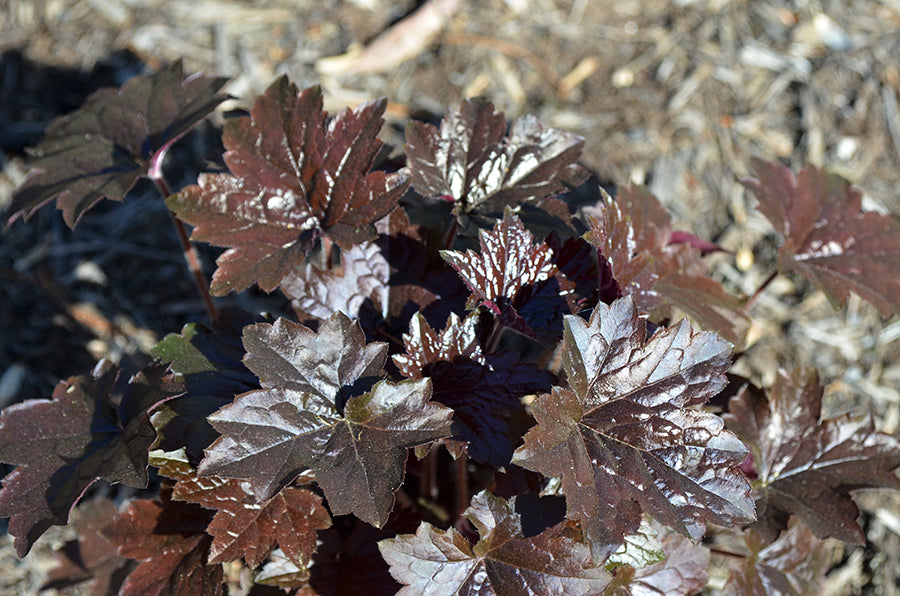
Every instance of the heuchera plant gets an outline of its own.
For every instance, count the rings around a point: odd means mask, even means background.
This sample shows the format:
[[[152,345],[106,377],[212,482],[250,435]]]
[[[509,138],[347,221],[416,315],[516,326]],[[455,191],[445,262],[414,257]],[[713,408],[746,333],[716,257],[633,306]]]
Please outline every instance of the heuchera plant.
[[[223,79],[183,74],[179,65],[93,95],[81,109],[53,123],[33,155],[33,172],[15,193],[7,220],[25,219],[53,198],[71,227],[102,199],[122,200],[141,176],[154,181],[196,266],[182,221],[194,227],[190,238],[224,248],[208,288],[198,267],[194,272],[212,320],[171,333],[153,349],[157,360],[123,385],[110,361],[60,383],[51,397],[12,405],[0,414],[0,460],[17,466],[3,481],[0,506],[21,557],[51,525],[73,524],[79,537],[64,547],[46,586],[66,590],[85,583],[89,593],[218,595],[248,579],[295,594],[691,594],[707,586],[711,555],[731,572],[724,590],[737,594],[816,593],[829,567],[827,538],[864,544],[852,491],[873,487],[899,488],[900,442],[874,429],[870,417],[821,420],[822,388],[813,369],[782,370],[769,390],[736,382],[726,412],[708,405],[724,389],[735,351],[744,348],[750,299],[734,296],[708,274],[703,255],[719,247],[674,228],[662,204],[645,188],[626,187],[610,198],[578,164],[584,140],[524,116],[511,123],[489,103],[467,99],[437,126],[416,121],[406,128],[406,165],[391,173],[378,167],[384,99],[326,115],[318,88],[300,91],[284,77],[274,82],[245,115],[226,120],[223,134],[225,171],[201,174],[195,184],[173,194],[161,173],[166,150],[221,103]],[[900,224],[891,216],[861,212],[861,193],[845,181],[810,166],[795,174],[780,164],[756,161],[746,185],[783,239],[775,273],[799,273],[843,307],[851,290],[887,315],[900,309]],[[253,287],[285,293],[296,312],[274,320],[260,313],[217,312],[212,297]],[[146,490],[151,466],[159,479],[143,498],[122,503],[81,497],[98,478]]]

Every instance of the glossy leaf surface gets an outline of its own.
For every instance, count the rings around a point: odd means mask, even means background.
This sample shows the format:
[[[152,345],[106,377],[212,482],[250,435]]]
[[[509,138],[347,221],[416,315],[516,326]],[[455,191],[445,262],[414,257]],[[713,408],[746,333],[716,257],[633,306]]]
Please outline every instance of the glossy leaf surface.
[[[493,105],[474,99],[463,100],[458,111],[451,110],[445,116],[439,128],[423,122],[414,122],[407,127],[406,135],[408,163],[413,188],[424,196],[445,198],[454,201],[461,211],[500,211],[503,206],[547,197],[566,189],[565,183],[573,185],[585,181],[588,173],[576,163],[583,149],[584,139],[574,134],[543,126],[532,116],[517,118],[506,135],[506,118]]]
[[[862,192],[845,180],[809,165],[795,176],[789,168],[777,163],[754,160],[755,178],[748,178],[741,181],[756,196],[761,210],[784,238],[784,243],[779,250],[779,268],[783,271],[795,271],[824,291],[836,306],[845,306],[850,290],[871,303],[884,315],[900,311],[900,280],[896,273],[900,268],[900,223],[893,216],[861,211]]]
[[[202,174],[197,184],[168,199],[167,205],[181,218],[195,227],[190,238],[229,248],[218,260],[211,287],[214,294],[222,295],[232,290],[240,291],[255,283],[269,293],[303,260],[317,237],[325,234],[344,249],[375,237],[373,224],[393,209],[406,187],[405,176],[369,171],[381,143],[377,138],[386,104],[384,100],[365,103],[353,110],[345,109],[329,120],[322,108],[322,92],[316,87],[299,92],[284,76],[271,85],[254,104],[249,117],[228,121],[223,137],[229,174]]]
[[[10,517],[10,533],[14,536],[17,553],[23,557],[38,537],[52,525],[64,525],[72,508],[89,485],[100,478],[138,488],[147,486],[148,449],[156,437],[147,412],[158,403],[182,392],[182,388],[173,382],[163,366],[149,367],[132,378],[119,404],[113,404],[111,394],[119,371],[109,361],[102,361],[92,373],[71,378],[58,384],[51,400],[31,400],[5,408],[0,417],[0,461],[19,466],[5,477],[0,495],[0,516]]]
[[[799,368],[790,373],[781,370],[769,395],[752,388],[745,388],[730,401],[726,420],[729,428],[750,446],[754,458],[753,465],[758,476],[753,483],[759,518],[756,527],[766,540],[774,541],[780,531],[786,527],[790,513],[798,516],[820,538],[833,537],[860,544],[865,543],[865,535],[856,520],[860,513],[849,494],[856,489],[875,487],[900,488],[900,481],[893,472],[900,464],[900,442],[891,436],[876,431],[870,416],[848,417],[820,421],[823,389],[814,370]]]
[[[567,315],[562,350],[563,365],[570,388],[554,387],[552,393],[540,396],[531,406],[538,424],[525,435],[525,443],[516,451],[513,462],[553,478],[561,478],[570,519],[579,521],[598,561],[610,553],[607,549],[638,528],[641,510],[695,540],[703,534],[706,522],[728,525],[755,518],[747,481],[738,470],[747,450],[724,426],[720,417],[688,406],[703,404],[725,386],[724,374],[730,365],[731,346],[712,332],[694,332],[685,320],[648,338],[645,324],[631,298],[622,298],[610,305],[598,304],[589,321]]]
[[[429,523],[422,523],[415,535],[403,535],[379,543],[379,547],[395,578],[406,586],[397,593],[401,596],[420,594],[446,595],[463,594],[507,595],[522,594],[598,594],[609,582],[609,573],[593,564],[589,550],[583,545],[563,535],[560,525],[528,538],[523,537],[521,519],[515,508],[515,499],[508,502],[483,490],[474,497],[465,515],[478,531],[480,538],[474,546],[452,527],[446,531],[437,529]]]
[[[227,80],[200,74],[184,77],[181,62],[155,73],[132,78],[119,89],[102,89],[91,95],[79,109],[52,122],[39,145],[33,151],[29,165],[34,171],[16,191],[7,214],[12,220],[20,216],[26,219],[47,202],[55,198],[67,224],[73,228],[84,213],[104,198],[121,201],[140,178],[159,165],[166,149],[217,107],[227,96],[218,92]]]
[[[480,252],[442,251],[441,255],[459,274],[472,293],[468,307],[484,306],[497,316],[501,324],[533,337],[555,335],[561,323],[562,314],[570,312],[565,298],[572,289],[572,285],[555,264],[553,250],[545,243],[536,244],[532,235],[511,210],[507,210],[502,220],[498,222],[490,232],[482,230],[480,234]]]
[[[385,357],[385,344],[366,344],[361,329],[341,313],[334,313],[315,333],[305,327],[279,318],[274,325],[262,324],[246,327],[244,342],[248,353],[244,363],[259,376],[263,389],[243,394],[208,419],[223,436],[208,449],[199,472],[249,480],[258,499],[269,498],[304,469],[312,468],[334,514],[352,513],[375,526],[383,525],[393,505],[393,493],[402,483],[407,448],[449,435],[451,410],[429,401],[431,386],[429,380],[407,381],[397,384],[378,380]]]
[[[619,288],[627,295],[631,295],[641,311],[656,313],[664,317],[671,316],[671,307],[675,306],[699,322],[704,328],[716,331],[736,345],[742,346],[749,321],[740,309],[741,301],[727,292],[720,283],[708,277],[705,264],[700,260],[701,251],[688,242],[678,242],[683,235],[676,235],[671,228],[671,218],[659,201],[645,187],[623,187],[614,200],[608,196],[595,207],[588,209],[590,229],[584,237],[599,249],[608,262]]]

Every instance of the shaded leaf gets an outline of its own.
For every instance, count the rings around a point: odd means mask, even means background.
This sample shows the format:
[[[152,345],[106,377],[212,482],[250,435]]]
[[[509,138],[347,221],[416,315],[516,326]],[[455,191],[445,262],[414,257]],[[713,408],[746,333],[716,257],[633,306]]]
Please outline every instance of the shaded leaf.
[[[89,485],[99,478],[137,488],[147,487],[148,448],[157,438],[147,413],[158,403],[180,393],[182,389],[163,366],[148,367],[131,379],[119,403],[115,404],[111,394],[119,371],[110,363],[102,360],[91,374],[72,377],[56,385],[52,400],[31,400],[5,408],[0,417],[0,461],[19,466],[3,479],[3,487],[0,493],[0,516],[10,517],[10,534],[16,537],[15,546],[20,557],[25,555],[38,537],[52,525],[64,525],[72,508]]]
[[[752,529],[745,532],[744,538],[750,553],[738,568],[731,571],[723,593],[738,596],[815,596],[822,593],[826,574],[832,564],[831,548],[826,541],[816,538],[809,528],[795,519],[791,527],[773,542],[764,539],[759,533]]]
[[[580,522],[597,561],[601,560],[639,526],[641,510],[695,540],[703,535],[705,522],[726,525],[754,519],[749,487],[739,468],[747,449],[727,430],[718,416],[688,406],[702,404],[724,387],[732,346],[711,332],[694,332],[685,320],[646,338],[646,322],[639,317],[632,298],[622,298],[608,306],[600,302],[588,321],[567,315],[562,350],[563,365],[570,389],[554,387],[552,393],[539,396],[531,406],[538,425],[527,432],[524,444],[516,452],[512,462],[552,478],[561,478],[570,518]]]
[[[514,353],[500,353],[484,354],[477,333],[477,313],[472,313],[461,321],[455,314],[451,315],[444,329],[439,332],[431,328],[422,315],[414,316],[408,333],[403,336],[406,353],[392,356],[402,375],[413,379],[430,378],[433,386],[432,399],[453,409],[453,433],[467,445],[467,454],[476,461],[502,466],[509,463],[514,448],[505,434],[508,424],[505,414],[522,407],[520,400],[523,396],[548,391],[554,379],[548,372],[537,369],[533,364],[519,363]]]
[[[99,595],[118,593],[120,587],[132,569],[127,559],[119,556],[115,545],[101,535],[102,529],[115,519],[118,513],[115,505],[111,501],[104,499],[96,499],[80,504],[70,515],[70,526],[78,532],[77,539],[67,542],[55,554],[57,565],[49,571],[47,579],[41,589],[53,589],[65,593],[85,593]]]
[[[594,566],[587,547],[563,535],[560,525],[528,538],[523,537],[520,518],[515,509],[516,498],[508,502],[483,490],[474,497],[465,515],[478,531],[480,538],[474,546],[452,527],[446,531],[440,530],[428,523],[422,523],[415,535],[403,535],[379,542],[379,547],[395,579],[406,585],[397,595],[428,594],[495,594],[499,596],[521,594],[598,594],[609,582],[610,576],[603,568]]]
[[[884,315],[900,311],[900,280],[896,274],[900,266],[900,223],[894,217],[861,211],[862,193],[845,180],[812,166],[807,166],[796,175],[786,166],[756,159],[753,163],[756,178],[746,178],[741,181],[757,198],[760,209],[785,240],[778,253],[780,271],[793,271],[802,275],[827,294],[835,306],[844,306],[851,290],[871,303]]]
[[[554,262],[554,252],[546,243],[534,244],[534,238],[512,211],[507,210],[502,220],[498,222],[490,232],[482,230],[480,234],[480,252],[441,251],[441,255],[459,274],[472,293],[467,307],[484,306],[497,316],[501,325],[514,329],[532,337],[558,337],[562,314],[570,312],[565,297],[570,293],[572,286]]]
[[[749,321],[741,309],[742,301],[727,292],[720,283],[708,277],[707,270],[696,242],[686,241],[684,233],[672,232],[670,215],[647,188],[625,186],[614,200],[607,195],[596,207],[586,209],[591,228],[584,237],[601,251],[611,267],[618,289],[631,296],[642,311],[654,313],[663,318],[672,316],[671,306],[677,307],[697,321],[705,328],[719,333],[737,346],[743,345]]]
[[[257,502],[245,482],[213,476],[201,477],[193,476],[176,483],[171,498],[198,504],[205,508],[218,510],[206,531],[213,537],[208,563],[218,563],[243,558],[250,567],[256,567],[269,555],[277,543],[284,554],[297,565],[307,565],[316,549],[317,530],[327,529],[331,524],[331,518],[321,503],[321,497],[304,488],[286,487],[266,501]]]
[[[309,263],[295,269],[282,280],[281,289],[292,301],[295,310],[307,316],[325,319],[338,310],[351,318],[358,318],[361,308],[366,300],[370,300],[383,318],[388,318],[390,266],[376,243],[364,242],[341,252],[341,267],[339,271],[318,268]]]
[[[186,395],[168,401],[155,410],[152,419],[159,438],[155,444],[156,448],[172,451],[185,446],[193,466],[197,465],[205,449],[219,436],[205,418],[233,400],[236,395],[259,388],[258,378],[245,367],[242,360],[246,352],[240,340],[244,326],[259,322],[261,318],[245,313],[223,313],[210,328],[197,324],[187,324],[179,334],[169,334],[153,348],[153,353],[178,374],[185,387]]]
[[[344,249],[375,237],[373,224],[395,207],[406,186],[405,176],[369,171],[382,142],[377,139],[386,102],[382,100],[365,103],[352,110],[344,109],[329,121],[322,108],[322,92],[315,87],[300,92],[282,76],[255,101],[250,116],[228,121],[223,136],[229,174],[202,174],[197,183],[166,201],[170,208],[181,218],[195,227],[190,238],[229,248],[219,259],[210,290],[217,295],[243,290],[255,282],[268,293],[277,287],[285,276],[302,263],[317,236],[326,235]]]
[[[183,76],[181,61],[156,73],[132,78],[119,89],[102,89],[91,95],[79,109],[56,120],[49,125],[43,139],[33,151],[29,165],[34,171],[16,191],[7,215],[11,222],[19,217],[28,218],[45,203],[55,198],[67,224],[73,228],[84,213],[104,198],[121,202],[139,178],[160,167],[166,149],[212,111],[227,96],[218,92],[227,79],[202,75]]]
[[[900,443],[892,436],[875,431],[871,416],[844,417],[820,421],[823,390],[813,369],[798,368],[790,373],[781,370],[767,397],[762,391],[746,387],[729,402],[729,413],[725,417],[728,427],[750,446],[757,476],[753,482],[753,493],[756,500],[759,520],[755,527],[767,541],[772,542],[787,525],[789,515],[794,514],[806,523],[818,538],[834,537],[847,542],[863,544],[866,538],[856,520],[859,512],[850,495],[852,491],[864,488],[884,487],[900,489],[900,481],[893,472],[900,464]]]
[[[576,185],[587,179],[587,172],[575,163],[582,151],[584,139],[574,134],[543,126],[532,116],[519,117],[512,125],[507,136],[505,116],[491,104],[475,99],[465,99],[457,111],[451,110],[444,117],[439,128],[423,122],[413,122],[406,129],[406,150],[412,186],[419,193],[427,197],[442,197],[455,202],[459,211],[498,211],[505,206],[553,195],[565,189],[567,184]]]
[[[260,324],[245,328],[246,365],[259,376],[263,389],[244,394],[208,418],[222,436],[207,450],[199,472],[249,480],[258,499],[268,499],[302,470],[312,468],[335,516],[351,512],[375,526],[383,525],[393,505],[393,492],[402,484],[407,448],[449,435],[451,410],[429,401],[431,386],[429,380],[405,381],[398,384],[378,380],[385,357],[385,344],[366,344],[361,329],[341,313],[334,313],[315,333],[305,327],[279,318],[274,325]]]
[[[117,518],[103,529],[103,535],[118,546],[119,555],[141,562],[127,578],[119,593],[124,596],[218,596],[223,594],[223,570],[220,564],[206,565],[211,538],[204,531],[209,518],[199,506],[169,501],[164,505],[155,501],[137,500],[130,502]]]

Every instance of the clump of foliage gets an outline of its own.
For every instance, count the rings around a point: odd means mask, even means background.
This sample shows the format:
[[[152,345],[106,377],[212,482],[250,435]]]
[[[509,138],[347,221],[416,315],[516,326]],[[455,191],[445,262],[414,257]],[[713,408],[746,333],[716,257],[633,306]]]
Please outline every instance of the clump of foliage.
[[[395,172],[380,166],[383,99],[327,115],[318,88],[300,91],[285,78],[277,79],[246,114],[226,120],[224,167],[174,194],[160,168],[168,148],[222,103],[222,78],[186,76],[177,65],[92,96],[80,110],[53,123],[34,153],[33,172],[16,192],[7,219],[27,218],[53,198],[71,227],[102,199],[121,201],[141,176],[155,181],[191,254],[183,222],[194,226],[190,238],[224,248],[209,286],[195,270],[211,319],[166,336],[154,349],[156,360],[124,384],[109,361],[59,384],[51,397],[12,405],[0,414],[0,460],[18,466],[3,481],[0,506],[21,557],[51,525],[73,524],[80,536],[62,550],[48,585],[65,590],[85,583],[96,594],[221,594],[240,577],[253,579],[252,593],[275,586],[294,594],[690,594],[705,587],[711,552],[728,554],[730,593],[815,593],[828,568],[827,538],[864,543],[852,491],[872,487],[899,488],[900,442],[874,429],[870,418],[820,419],[822,388],[813,369],[783,370],[772,388],[725,382],[736,351],[744,347],[749,299],[732,295],[708,274],[703,255],[716,246],[675,229],[660,202],[644,188],[624,187],[612,199],[577,164],[584,140],[524,116],[511,123],[489,103],[468,99],[437,126],[416,121],[407,127],[405,163]],[[777,271],[805,276],[842,308],[851,290],[887,314],[900,310],[900,226],[893,217],[861,211],[861,194],[842,179],[809,166],[796,175],[782,165],[759,161],[745,184],[782,237]],[[289,297],[294,316],[272,319],[260,313],[218,312],[211,296],[244,291],[253,286]],[[81,498],[100,478],[151,492],[118,508],[107,500]]]

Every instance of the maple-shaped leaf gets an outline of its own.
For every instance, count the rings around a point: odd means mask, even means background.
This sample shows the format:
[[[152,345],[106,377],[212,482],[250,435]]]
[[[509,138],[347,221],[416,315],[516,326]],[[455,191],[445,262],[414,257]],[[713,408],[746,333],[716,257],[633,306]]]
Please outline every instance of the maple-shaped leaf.
[[[738,568],[732,570],[724,590],[725,594],[737,596],[814,596],[822,594],[826,575],[832,564],[831,547],[827,541],[818,539],[808,527],[794,518],[790,528],[773,542],[764,539],[759,533],[752,529],[745,531],[744,540],[751,555],[744,558]]]
[[[305,468],[312,468],[334,515],[349,513],[379,527],[386,521],[393,504],[393,493],[402,484],[407,448],[450,435],[450,410],[429,400],[432,385],[428,379],[394,383],[376,380],[381,376],[387,345],[366,343],[361,328],[339,311],[323,322],[317,332],[280,318],[274,325],[256,324],[245,328],[246,365],[259,376],[263,389],[246,393],[208,418],[222,436],[207,450],[199,472],[249,480],[259,501],[270,497]]]
[[[739,347],[744,343],[749,321],[741,309],[742,302],[727,292],[718,281],[708,277],[706,267],[701,259],[702,251],[691,242],[684,241],[685,234],[672,231],[670,215],[647,188],[625,186],[614,200],[607,195],[597,206],[585,210],[591,227],[584,237],[600,250],[611,268],[618,288],[633,299],[642,311],[655,313],[664,318],[672,316],[671,307],[675,306],[700,323],[704,328],[716,331]]]
[[[52,525],[65,525],[70,511],[90,484],[100,478],[138,488],[146,488],[148,481],[148,449],[156,437],[147,412],[159,403],[183,391],[163,366],[152,366],[133,377],[117,405],[110,396],[119,371],[109,361],[101,361],[90,374],[72,377],[56,385],[52,400],[31,400],[5,408],[0,417],[0,461],[19,466],[3,479],[3,487],[0,491],[0,517],[10,517],[10,534],[16,537],[15,546],[20,557],[25,555],[38,537]]]
[[[153,353],[177,373],[185,387],[185,395],[168,401],[155,410],[151,419],[159,437],[154,448],[172,451],[184,446],[194,466],[202,459],[203,452],[219,435],[206,420],[207,416],[233,401],[236,395],[259,388],[259,379],[241,362],[246,352],[240,339],[243,327],[261,321],[260,317],[238,312],[221,314],[210,329],[198,324],[187,324],[179,334],[169,334],[153,348]]]
[[[843,417],[820,421],[823,390],[813,369],[798,368],[790,373],[781,370],[768,396],[760,390],[746,387],[729,402],[729,413],[725,417],[728,427],[750,446],[757,477],[753,480],[753,492],[757,502],[759,520],[755,527],[769,543],[787,526],[789,515],[794,514],[804,521],[818,538],[834,537],[847,542],[863,544],[866,537],[857,522],[859,512],[850,495],[853,490],[880,487],[900,489],[900,482],[894,472],[900,465],[900,441],[889,435],[875,431],[871,416]]]
[[[282,280],[281,289],[292,301],[295,310],[306,315],[320,319],[325,319],[338,310],[352,318],[357,318],[364,303],[369,299],[385,319],[388,313],[389,299],[390,266],[376,243],[364,242],[341,252],[341,267],[339,271],[317,268],[311,263],[307,263],[291,272]]]
[[[843,179],[813,166],[807,166],[796,175],[786,166],[756,159],[752,164],[757,178],[746,178],[741,181],[757,198],[760,209],[785,240],[778,253],[779,267],[783,272],[793,271],[803,276],[825,292],[836,306],[844,306],[851,290],[875,306],[883,315],[900,312],[900,280],[896,274],[900,265],[900,222],[892,216],[861,211],[862,192]]]
[[[451,315],[443,331],[438,332],[431,328],[421,314],[411,320],[409,332],[403,336],[406,353],[392,356],[402,375],[412,379],[430,378],[433,386],[432,399],[453,409],[453,433],[464,442],[468,456],[478,462],[488,462],[499,467],[509,464],[513,446],[504,434],[509,424],[504,414],[521,407],[520,399],[524,396],[548,391],[554,379],[548,372],[540,370],[531,364],[517,362],[517,356],[512,352],[484,354],[477,333],[477,313],[471,313],[461,321],[455,314]]]
[[[516,496],[510,502],[483,491],[474,496],[465,515],[478,531],[480,538],[474,546],[453,527],[444,532],[427,523],[422,523],[415,535],[403,535],[379,542],[379,547],[395,579],[406,586],[398,592],[399,596],[418,594],[448,595],[461,594],[488,594],[501,596],[519,594],[599,594],[610,581],[610,576],[604,569],[593,564],[589,550],[583,544],[563,535],[559,525],[534,536],[524,537],[521,519],[515,508]]]
[[[102,536],[101,532],[118,514],[115,504],[106,499],[95,499],[81,503],[71,514],[69,526],[77,531],[77,538],[64,544],[55,554],[57,565],[49,571],[47,579],[41,589],[44,590],[53,589],[63,593],[74,593],[80,587],[84,593],[100,595],[118,593],[120,587],[132,569],[129,561],[118,555],[116,546]]]
[[[147,500],[136,500],[129,503],[121,513],[102,530],[102,535],[118,546],[119,555],[141,562],[128,576],[119,593],[124,596],[219,596],[223,594],[223,570],[221,564],[206,564],[211,540],[204,531],[210,519],[203,509],[196,505],[170,501],[163,503]]]
[[[305,488],[286,487],[265,502],[258,502],[246,482],[212,476],[202,477],[193,476],[176,483],[172,495],[173,499],[196,503],[208,509],[218,510],[206,531],[213,537],[208,563],[218,563],[243,558],[250,567],[256,567],[269,555],[277,543],[285,555],[297,565],[307,565],[316,549],[316,531],[328,528],[331,524],[331,519],[321,502],[321,497]]]
[[[406,129],[406,150],[412,186],[419,194],[429,197],[440,197],[454,201],[459,212],[480,211],[499,211],[504,206],[557,194],[569,185],[577,185],[587,179],[587,172],[576,163],[583,149],[584,139],[574,134],[543,126],[531,115],[517,118],[506,135],[506,118],[490,104],[476,99],[465,99],[457,111],[451,110],[444,117],[439,128],[427,123],[413,122]]]
[[[55,198],[67,224],[73,228],[84,213],[104,198],[121,202],[139,178],[160,167],[165,151],[228,97],[217,92],[228,79],[199,75],[184,77],[181,62],[176,63],[154,74],[133,77],[119,89],[102,89],[91,95],[79,109],[56,120],[49,125],[43,139],[33,151],[29,165],[34,171],[15,192],[7,214],[11,222],[20,216],[26,219],[47,202]]]
[[[167,204],[183,220],[195,226],[191,238],[229,248],[219,259],[210,290],[217,295],[243,290],[255,282],[267,293],[278,287],[284,277],[303,261],[317,236],[326,235],[344,249],[375,237],[373,224],[393,209],[407,186],[405,176],[370,170],[381,144],[377,138],[386,104],[385,99],[364,103],[353,110],[345,109],[329,120],[322,107],[322,93],[316,86],[299,92],[285,77],[280,77],[255,102],[249,116],[228,121],[223,136],[228,174],[202,174],[197,183],[168,199]]]
[[[640,318],[633,300],[627,296],[608,306],[600,302],[588,321],[567,315],[561,354],[569,388],[554,387],[552,393],[540,396],[531,404],[537,425],[527,432],[524,443],[515,453],[512,462],[561,481],[570,519],[580,522],[597,561],[607,556],[609,547],[637,529],[641,510],[693,540],[703,535],[705,522],[726,525],[755,519],[748,482],[739,469],[747,450],[724,426],[720,417],[688,406],[702,404],[725,386],[732,346],[712,332],[694,332],[685,320],[648,338],[644,319]]]
[[[498,317],[500,324],[532,337],[557,337],[562,315],[569,312],[566,296],[571,292],[572,285],[554,262],[553,251],[546,243],[535,244],[533,237],[513,212],[507,209],[502,220],[498,221],[492,231],[480,230],[480,253],[443,250],[440,254],[459,274],[472,293],[467,307],[484,306]]]

